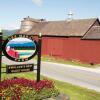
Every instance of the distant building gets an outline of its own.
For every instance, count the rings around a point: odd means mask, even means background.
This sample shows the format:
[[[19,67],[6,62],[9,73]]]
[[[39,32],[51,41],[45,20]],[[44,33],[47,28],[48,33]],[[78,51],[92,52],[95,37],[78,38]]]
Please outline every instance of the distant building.
[[[25,17],[21,24],[21,28],[17,33],[21,34],[25,34],[37,36],[41,31],[42,35],[42,55],[49,55],[51,56],[63,58],[67,60],[78,60],[83,62],[87,62],[92,64],[95,63],[100,63],[100,24],[99,19],[95,18],[87,19],[73,19],[69,21],[70,20],[56,21],[47,21],[44,19],[35,19],[28,17],[26,19]]]

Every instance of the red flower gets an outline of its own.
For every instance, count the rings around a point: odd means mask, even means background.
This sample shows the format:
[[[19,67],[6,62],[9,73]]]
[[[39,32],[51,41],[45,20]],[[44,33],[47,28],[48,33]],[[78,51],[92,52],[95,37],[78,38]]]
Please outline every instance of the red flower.
[[[28,87],[36,90],[36,92],[38,92],[44,88],[50,89],[48,88],[54,88],[54,85],[53,81],[47,80],[42,80],[37,83],[36,81],[22,78],[17,78],[15,79],[10,79],[4,80],[1,82],[0,83],[0,87],[1,91],[7,89],[7,88],[11,89],[12,86],[14,88],[12,90],[15,95],[16,93],[17,98],[19,98],[20,97],[22,93],[21,88],[20,86],[24,87]],[[14,100],[14,96],[12,99]],[[0,94],[1,96],[3,95],[1,94]],[[15,87],[18,86],[20,87]],[[19,100],[21,99],[17,99]]]

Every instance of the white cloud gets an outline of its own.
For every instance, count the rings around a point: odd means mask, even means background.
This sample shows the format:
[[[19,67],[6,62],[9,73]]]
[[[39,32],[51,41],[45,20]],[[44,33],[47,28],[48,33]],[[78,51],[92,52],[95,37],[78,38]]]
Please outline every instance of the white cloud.
[[[32,0],[34,4],[38,5],[36,6],[41,6],[43,2],[43,0]]]
[[[5,25],[1,25],[0,28],[10,30],[17,29],[21,28],[15,24],[7,24]]]

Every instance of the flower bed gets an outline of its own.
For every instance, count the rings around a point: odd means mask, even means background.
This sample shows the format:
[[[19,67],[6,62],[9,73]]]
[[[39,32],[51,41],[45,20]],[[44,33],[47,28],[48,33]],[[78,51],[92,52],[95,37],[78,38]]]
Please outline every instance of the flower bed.
[[[10,79],[4,80],[0,83],[0,96],[3,98],[9,98],[9,100],[41,100],[45,98],[48,98],[53,96],[57,96],[59,93],[57,89],[55,88],[54,83],[53,81],[47,80],[41,80],[41,81],[37,83],[36,81],[22,78],[18,78],[14,79]]]

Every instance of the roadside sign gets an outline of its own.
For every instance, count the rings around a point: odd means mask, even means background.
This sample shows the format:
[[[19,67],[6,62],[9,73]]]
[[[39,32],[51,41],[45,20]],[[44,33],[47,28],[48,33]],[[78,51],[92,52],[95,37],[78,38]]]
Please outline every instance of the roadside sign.
[[[13,73],[28,72],[35,70],[37,70],[37,80],[35,81],[39,82],[40,81],[40,77],[41,63],[41,50],[42,40],[42,36],[43,35],[39,34],[37,42],[35,39],[34,40],[32,35],[19,34],[15,34],[11,36],[6,39],[3,44],[3,46],[1,42],[0,49],[1,47],[0,60],[0,82],[1,80],[1,74],[4,73],[11,74]],[[1,63],[2,54],[2,50],[4,55],[5,56],[9,59],[16,62],[23,62],[33,59],[37,54],[37,67],[38,68],[34,69],[34,65],[36,64],[32,63],[34,64],[27,64],[29,63],[25,64],[9,65],[8,63],[6,66],[6,72],[2,72],[1,70],[1,66],[2,62]],[[1,35],[0,36],[0,41],[2,41],[2,35]],[[1,31],[0,35],[1,34],[3,33]]]

